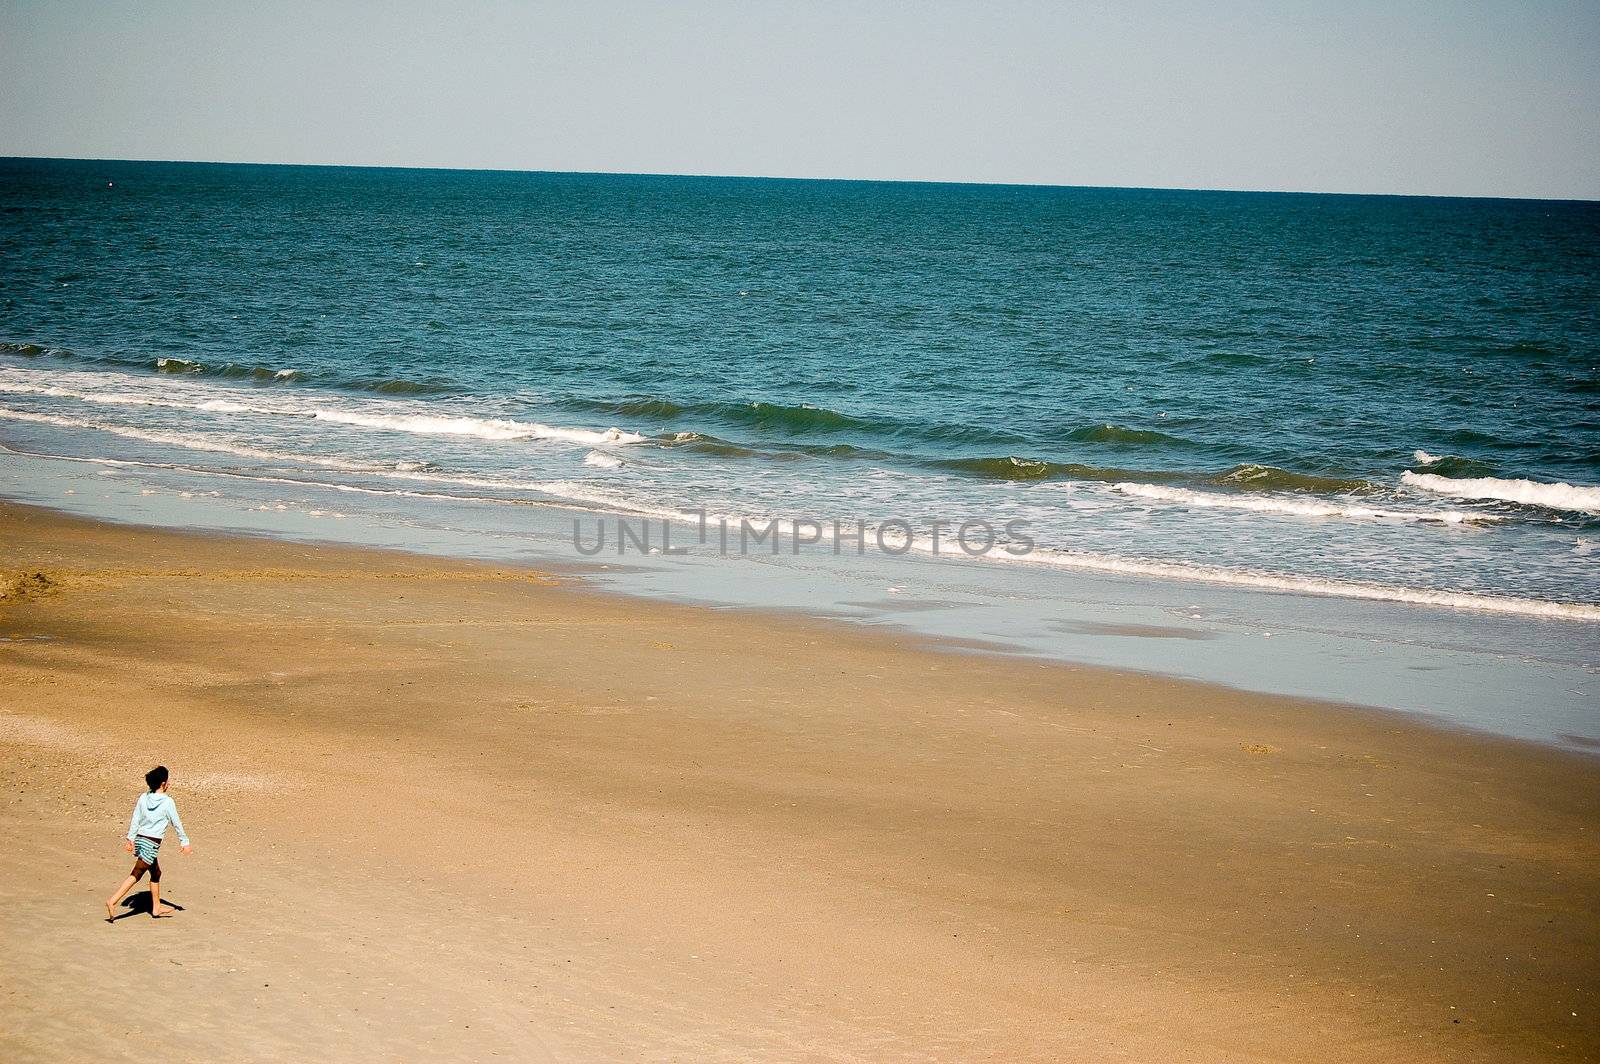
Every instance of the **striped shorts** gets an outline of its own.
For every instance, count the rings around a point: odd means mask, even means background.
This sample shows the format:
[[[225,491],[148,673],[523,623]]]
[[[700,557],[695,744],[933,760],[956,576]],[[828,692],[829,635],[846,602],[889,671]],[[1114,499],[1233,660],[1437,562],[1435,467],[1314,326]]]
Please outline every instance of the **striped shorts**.
[[[134,839],[134,851],[137,860],[148,865],[154,864],[159,856],[160,841],[139,836]]]

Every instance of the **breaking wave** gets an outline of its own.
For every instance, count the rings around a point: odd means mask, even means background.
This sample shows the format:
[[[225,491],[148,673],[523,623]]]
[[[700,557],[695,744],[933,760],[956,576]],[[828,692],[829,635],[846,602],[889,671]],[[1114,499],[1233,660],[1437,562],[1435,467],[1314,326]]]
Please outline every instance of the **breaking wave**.
[[[377,414],[335,409],[318,409],[311,416],[316,420],[352,426],[425,435],[468,436],[489,440],[544,439],[592,445],[623,445],[643,442],[646,437],[614,427],[603,430],[560,427],[512,420],[417,414]]]
[[[1419,448],[1413,452],[1413,459],[1418,466],[1426,467],[1429,473],[1451,478],[1478,477],[1490,474],[1495,470],[1489,464],[1478,460],[1451,455],[1435,455]]]
[[[1456,479],[1430,473],[1419,473],[1407,470],[1401,477],[1402,483],[1431,493],[1458,498],[1503,501],[1555,510],[1600,514],[1600,486],[1587,486],[1564,483],[1546,483],[1523,479],[1506,479],[1491,477]]]
[[[310,377],[299,369],[245,364],[229,362],[218,365],[210,365],[177,357],[157,357],[152,365],[158,372],[210,377],[233,380],[249,380],[267,383],[283,383],[305,381]]]
[[[1204,492],[1178,487],[1125,482],[1114,485],[1114,490],[1124,495],[1185,506],[1229,509],[1259,513],[1321,518],[1387,521],[1411,521],[1456,524],[1499,521],[1497,516],[1453,510],[1398,510],[1350,504],[1244,494]]]
[[[224,393],[238,398],[217,398],[215,392],[192,393],[115,391],[79,381],[83,374],[62,374],[67,384],[79,383],[81,387],[35,383],[0,375],[0,393],[48,396],[101,405],[150,407],[211,413],[250,414],[307,419],[355,427],[429,435],[466,436],[490,440],[552,440],[588,445],[622,445],[643,442],[646,437],[614,427],[602,430],[553,426],[533,422],[419,413],[363,411],[288,399],[241,402],[254,394],[243,390]]]
[[[354,472],[385,472],[394,467],[375,463],[317,457],[304,454],[293,454],[255,447],[244,443],[191,433],[180,433],[141,429],[130,426],[96,422],[54,415],[14,410],[0,406],[0,419],[47,424],[70,429],[88,429],[146,442],[286,464],[310,464],[325,468]]]

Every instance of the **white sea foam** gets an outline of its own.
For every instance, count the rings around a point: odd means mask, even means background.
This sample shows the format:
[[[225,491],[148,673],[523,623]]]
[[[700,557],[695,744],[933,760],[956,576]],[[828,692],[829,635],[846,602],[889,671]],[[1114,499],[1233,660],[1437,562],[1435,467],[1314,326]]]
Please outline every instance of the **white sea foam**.
[[[23,394],[62,398],[103,405],[156,407],[182,410],[216,412],[249,412],[270,413],[277,412],[228,400],[217,399],[186,402],[139,393],[98,390],[88,391],[54,385],[36,384],[8,377],[0,379],[0,393]]]
[[[1467,499],[1499,500],[1560,510],[1593,513],[1600,513],[1600,486],[1587,486],[1490,477],[1463,479],[1454,479],[1432,474],[1418,473],[1408,470],[1400,476],[1403,484],[1433,493]]]
[[[606,469],[621,468],[624,464],[622,460],[598,451],[590,451],[583,459],[584,465]]]
[[[1186,563],[1168,562],[1097,554],[1040,549],[1020,558],[1001,555],[1004,560],[1028,561],[1060,567],[1099,572],[1149,576],[1321,596],[1384,601],[1555,619],[1600,621],[1600,605],[1552,601],[1337,580]]]
[[[401,413],[369,413],[344,409],[319,409],[311,415],[317,420],[353,426],[420,434],[466,436],[490,440],[546,439],[591,445],[617,445],[643,442],[645,437],[616,428],[601,430],[567,428],[511,420]]]
[[[1501,519],[1492,515],[1482,515],[1453,510],[1428,510],[1406,511],[1380,508],[1350,503],[1333,503],[1283,497],[1206,492],[1170,486],[1123,482],[1114,485],[1113,490],[1125,495],[1190,507],[1221,508],[1260,513],[1319,518],[1459,524],[1473,522],[1493,522]]]
[[[549,481],[530,486],[542,494],[616,513],[662,518],[685,523],[698,523],[703,515],[645,502],[637,501],[628,495],[581,481]],[[711,513],[704,518],[714,524],[719,516]],[[738,519],[731,518],[736,526]]]
[[[60,416],[23,411],[0,407],[0,418],[45,424],[74,429],[88,429],[152,443],[287,464],[310,464],[325,468],[354,472],[384,472],[384,467],[368,463],[270,451],[229,440],[192,433],[161,432]]]
[[[1443,461],[1443,457],[1431,454],[1424,450],[1418,449],[1413,452],[1414,461],[1421,465],[1432,465]]]
[[[1519,598],[1351,581],[1037,547],[1024,554],[1010,554],[1001,543],[975,558],[987,562],[1031,564],[1093,572],[1190,581],[1299,594],[1381,601],[1555,619],[1600,622],[1600,605]],[[763,532],[771,518],[710,513],[691,513],[634,501],[616,493],[572,482],[552,482],[540,486],[549,493],[615,510],[697,525],[703,519],[711,530],[709,542],[717,542],[717,527],[724,522],[733,536],[744,522]],[[936,549],[932,539],[915,535],[908,540],[899,530],[887,530],[882,539],[891,552],[907,549],[948,558],[971,557],[950,544],[948,535]],[[778,519],[778,531],[788,544],[798,530],[794,522]],[[825,522],[821,528],[821,544],[833,542],[832,529]],[[876,540],[878,531],[871,525],[867,526],[868,543]],[[855,529],[849,526],[853,551]],[[808,537],[818,530],[805,527]]]
[[[40,383],[33,372],[0,366],[0,392],[38,395],[103,405],[138,406],[210,413],[254,414],[311,419],[353,427],[427,435],[463,436],[489,440],[552,440],[590,446],[626,445],[643,442],[646,437],[614,427],[602,430],[565,427],[503,419],[445,415],[405,407],[386,399],[361,408],[330,404],[320,396],[276,396],[267,405],[218,396],[218,392],[247,395],[211,384],[168,378],[156,382],[123,374],[64,371],[54,374],[50,383]],[[107,379],[113,381],[121,390],[106,390]]]
[[[428,499],[444,501],[514,504],[526,501],[521,499],[375,487],[277,475],[257,471],[206,468],[171,462],[160,462],[51,454],[20,449],[0,442],[0,450],[25,457],[119,468],[139,468],[180,471],[186,474],[270,484],[288,485],[370,495]],[[338,470],[393,479],[429,482],[444,485],[487,488],[498,490],[535,492],[551,496],[539,504],[561,506],[566,499],[560,492],[546,492],[544,488],[561,486],[526,482],[502,481],[479,478],[415,473],[366,467],[346,469],[337,466]],[[0,416],[8,413],[0,408]]]
[[[1037,547],[1025,553],[1011,554],[1004,544],[996,544],[976,559],[989,562],[1031,564],[1093,572],[1179,580],[1309,595],[1382,601],[1565,620],[1600,621],[1600,605],[1561,602],[1339,580],[1225,567]],[[891,552],[907,548],[921,553],[953,558],[968,557],[946,539],[937,547],[929,537],[907,537],[895,530],[882,537]],[[658,511],[658,515],[685,521],[699,517]],[[832,542],[831,529],[823,525],[822,542]],[[785,535],[793,536],[795,529],[779,524]],[[731,528],[738,525],[740,518],[725,517]],[[766,519],[745,518],[761,528]],[[868,539],[877,539],[876,530],[869,526]],[[708,519],[714,526],[720,516],[709,515]]]

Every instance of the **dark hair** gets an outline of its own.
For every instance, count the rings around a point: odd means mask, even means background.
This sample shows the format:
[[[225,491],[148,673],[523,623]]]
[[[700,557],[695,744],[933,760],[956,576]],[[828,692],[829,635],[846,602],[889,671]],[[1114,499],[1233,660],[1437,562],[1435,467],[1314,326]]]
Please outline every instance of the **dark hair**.
[[[145,778],[148,788],[152,792],[157,790],[168,781],[169,775],[168,769],[164,766],[157,766],[145,774]]]

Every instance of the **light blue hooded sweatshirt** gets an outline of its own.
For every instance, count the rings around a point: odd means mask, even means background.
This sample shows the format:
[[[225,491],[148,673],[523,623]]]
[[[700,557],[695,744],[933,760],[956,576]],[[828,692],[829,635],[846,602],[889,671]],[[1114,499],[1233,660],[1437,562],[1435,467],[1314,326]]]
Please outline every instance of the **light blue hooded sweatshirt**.
[[[172,798],[161,792],[146,792],[136,800],[127,838],[131,842],[139,835],[162,840],[169,822],[176,830],[181,845],[187,847],[190,843]]]

